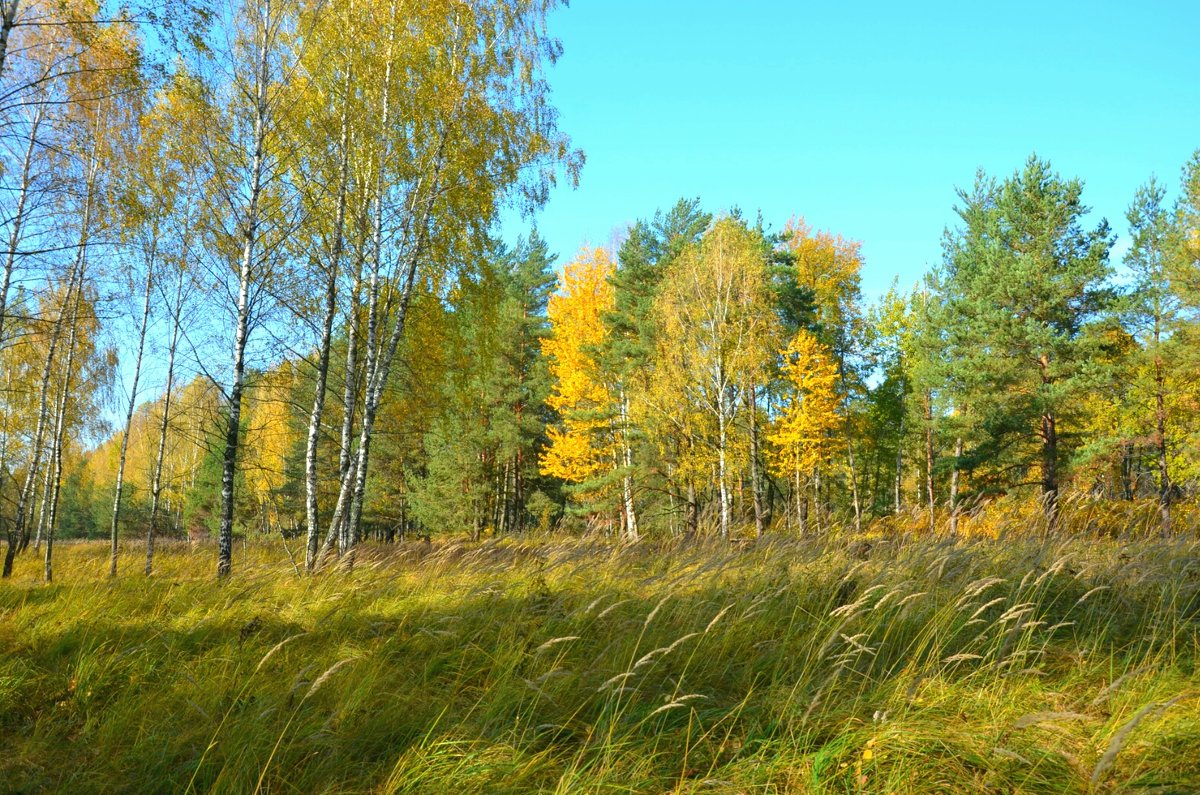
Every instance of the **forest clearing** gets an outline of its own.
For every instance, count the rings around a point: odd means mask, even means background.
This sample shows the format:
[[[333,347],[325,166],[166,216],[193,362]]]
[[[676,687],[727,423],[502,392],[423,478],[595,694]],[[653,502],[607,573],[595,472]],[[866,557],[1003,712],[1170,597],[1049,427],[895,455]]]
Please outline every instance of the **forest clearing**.
[[[0,792],[431,793],[999,793],[1200,792],[1200,96],[1193,3],[1064,13],[1059,4],[807,4],[778,0],[738,4],[533,0],[0,0]]]
[[[1006,541],[831,533],[820,538],[615,545],[603,540],[534,539],[361,546],[355,569],[303,577],[277,538],[237,546],[237,575],[214,587],[211,547],[169,542],[160,552],[156,577],[107,578],[107,545],[75,542],[61,547],[62,584],[42,585],[34,567],[19,568],[0,598],[0,779],[10,792],[679,792],[1193,792],[1200,788],[1200,544],[1191,540],[1084,538],[1051,540],[1009,533]]]

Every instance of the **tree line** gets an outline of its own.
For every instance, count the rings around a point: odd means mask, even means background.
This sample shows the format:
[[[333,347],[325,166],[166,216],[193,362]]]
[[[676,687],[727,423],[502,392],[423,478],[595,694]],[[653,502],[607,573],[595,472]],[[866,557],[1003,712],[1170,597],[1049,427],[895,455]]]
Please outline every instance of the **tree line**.
[[[4,273],[0,313],[0,519],[7,542],[4,575],[28,547],[40,551],[50,580],[56,536],[108,537],[115,575],[123,538],[143,538],[148,575],[158,535],[217,538],[219,575],[230,573],[235,533],[265,532],[296,540],[297,569],[352,557],[361,539],[419,533],[510,534],[564,527],[627,538],[664,534],[804,532],[904,515],[953,534],[979,507],[1004,494],[1035,494],[1046,532],[1057,532],[1065,493],[1105,500],[1153,500],[1164,533],[1198,488],[1196,326],[1200,314],[1200,152],[1183,166],[1179,187],[1151,180],[1130,199],[1126,250],[1106,221],[1089,219],[1082,185],[1035,156],[1006,178],[980,173],[959,198],[940,264],[913,286],[863,299],[861,244],[794,218],[779,228],[687,199],[633,224],[613,249],[586,248],[561,267],[537,232],[507,243],[498,236],[498,210],[513,203],[532,214],[558,179],[576,180],[584,158],[560,129],[544,73],[562,49],[544,30],[550,0],[442,0],[420,4],[286,0],[177,6],[169,16],[92,2],[5,0],[0,34]]]

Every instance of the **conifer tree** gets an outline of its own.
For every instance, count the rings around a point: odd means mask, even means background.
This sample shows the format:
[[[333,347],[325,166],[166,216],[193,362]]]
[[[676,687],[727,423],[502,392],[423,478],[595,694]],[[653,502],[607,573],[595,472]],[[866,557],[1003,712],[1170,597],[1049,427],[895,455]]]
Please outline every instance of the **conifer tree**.
[[[961,226],[946,235],[943,327],[948,339],[945,365],[956,390],[955,403],[977,416],[985,434],[973,456],[988,459],[995,478],[1007,486],[1029,483],[1027,471],[1038,471],[1047,528],[1057,529],[1059,490],[1079,419],[1072,413],[1077,401],[1098,375],[1090,365],[1100,344],[1099,327],[1110,304],[1108,254],[1113,241],[1107,222],[1102,220],[1091,230],[1083,226],[1088,209],[1082,202],[1082,181],[1059,177],[1047,162],[1032,155],[1022,169],[1000,183],[980,173],[971,192],[959,192]]]

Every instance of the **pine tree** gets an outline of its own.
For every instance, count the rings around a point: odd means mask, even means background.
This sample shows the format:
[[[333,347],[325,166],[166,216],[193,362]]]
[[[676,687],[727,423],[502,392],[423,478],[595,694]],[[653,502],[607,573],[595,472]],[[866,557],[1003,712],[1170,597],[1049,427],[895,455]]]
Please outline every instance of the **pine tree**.
[[[1068,452],[1075,444],[1073,407],[1098,374],[1089,366],[1100,343],[1099,329],[1111,297],[1106,285],[1111,234],[1105,220],[1089,231],[1082,222],[1089,209],[1081,203],[1082,182],[1060,178],[1045,161],[1031,155],[1023,169],[1000,183],[980,173],[971,192],[959,192],[961,226],[946,236],[943,329],[948,338],[945,361],[956,404],[977,417],[984,436],[970,456],[991,462],[993,478],[1008,486],[1027,483],[1026,471],[1038,470],[1046,521],[1051,532],[1057,528],[1059,491]]]

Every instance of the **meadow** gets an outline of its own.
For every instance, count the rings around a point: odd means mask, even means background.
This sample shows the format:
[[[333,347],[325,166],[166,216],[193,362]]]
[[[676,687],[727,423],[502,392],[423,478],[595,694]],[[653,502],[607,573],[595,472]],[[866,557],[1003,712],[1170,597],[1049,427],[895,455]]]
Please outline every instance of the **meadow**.
[[[1029,538],[955,540],[910,536],[828,534],[821,537],[738,542],[680,541],[619,546],[608,540],[541,539],[363,545],[354,566],[301,577],[279,537],[238,544],[232,578],[214,581],[214,547],[165,542],[150,580],[138,573],[140,546],[122,546],[122,576],[107,578],[107,549],[101,543],[63,543],[57,548],[56,583],[42,584],[39,561],[27,555],[0,589],[0,788],[6,792],[484,793],[509,792],[839,793],[974,792],[1200,792],[1200,543],[1193,539]]]

